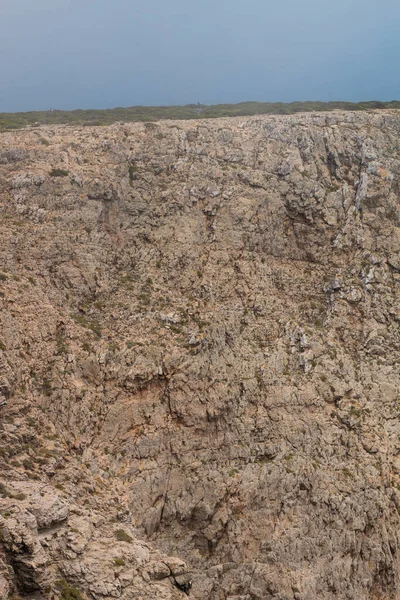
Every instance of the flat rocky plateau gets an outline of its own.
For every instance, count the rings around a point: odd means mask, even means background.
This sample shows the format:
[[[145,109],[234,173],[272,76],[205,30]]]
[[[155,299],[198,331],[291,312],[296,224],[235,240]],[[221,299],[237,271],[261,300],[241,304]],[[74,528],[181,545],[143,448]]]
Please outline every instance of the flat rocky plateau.
[[[400,111],[359,112],[344,112],[114,125],[107,127],[40,126],[0,135],[0,599],[10,600],[179,600],[188,597],[199,600],[400,600],[400,211]]]

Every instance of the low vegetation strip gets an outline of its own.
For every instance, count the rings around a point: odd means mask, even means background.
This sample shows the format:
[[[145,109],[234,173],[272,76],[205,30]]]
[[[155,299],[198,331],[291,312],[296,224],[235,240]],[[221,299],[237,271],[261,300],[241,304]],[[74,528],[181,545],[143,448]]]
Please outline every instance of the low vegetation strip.
[[[120,107],[111,109],[99,110],[79,110],[67,111],[59,110],[37,111],[14,113],[0,113],[0,132],[30,126],[35,126],[51,124],[68,124],[93,126],[107,125],[117,122],[148,122],[164,119],[188,119],[245,116],[268,114],[291,114],[299,112],[342,110],[354,110],[358,111],[394,108],[400,108],[400,101],[392,101],[388,102],[372,101],[355,103],[339,101],[331,102],[324,102],[309,101],[305,102],[280,103],[246,102],[235,104],[202,105],[190,104],[183,106],[136,106],[125,108]]]

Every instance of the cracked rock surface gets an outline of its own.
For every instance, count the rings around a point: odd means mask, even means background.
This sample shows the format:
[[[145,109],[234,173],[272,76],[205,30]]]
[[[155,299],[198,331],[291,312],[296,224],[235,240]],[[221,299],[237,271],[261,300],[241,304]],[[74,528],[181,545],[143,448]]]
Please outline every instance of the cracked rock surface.
[[[108,127],[44,126],[0,134],[0,598],[29,600],[180,599],[189,596],[199,600],[400,600],[400,379],[400,212],[400,113],[396,111],[315,114],[113,125]]]

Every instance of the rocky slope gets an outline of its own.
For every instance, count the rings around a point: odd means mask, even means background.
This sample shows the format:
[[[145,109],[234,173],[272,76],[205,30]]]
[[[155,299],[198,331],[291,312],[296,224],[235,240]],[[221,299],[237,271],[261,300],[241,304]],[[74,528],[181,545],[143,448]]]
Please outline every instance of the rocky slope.
[[[0,135],[0,471],[0,597],[43,600],[168,599],[252,600],[389,600],[400,598],[400,382],[400,225],[398,204],[400,180],[400,112],[340,113],[119,125],[102,128],[55,126],[34,128]]]

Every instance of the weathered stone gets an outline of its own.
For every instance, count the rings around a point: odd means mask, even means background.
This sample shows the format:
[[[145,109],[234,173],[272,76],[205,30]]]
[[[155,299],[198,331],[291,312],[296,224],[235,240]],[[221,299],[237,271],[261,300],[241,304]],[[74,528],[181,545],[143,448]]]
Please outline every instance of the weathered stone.
[[[0,596],[55,600],[58,581],[63,579],[89,599],[183,599],[186,593],[197,600],[373,600],[399,597],[399,495],[400,301],[398,192],[400,171],[400,116],[395,110],[369,113],[330,113],[149,124],[118,124],[103,128],[53,126],[3,133],[0,140],[0,263],[0,368],[1,488]],[[57,164],[68,176],[50,175]]]

